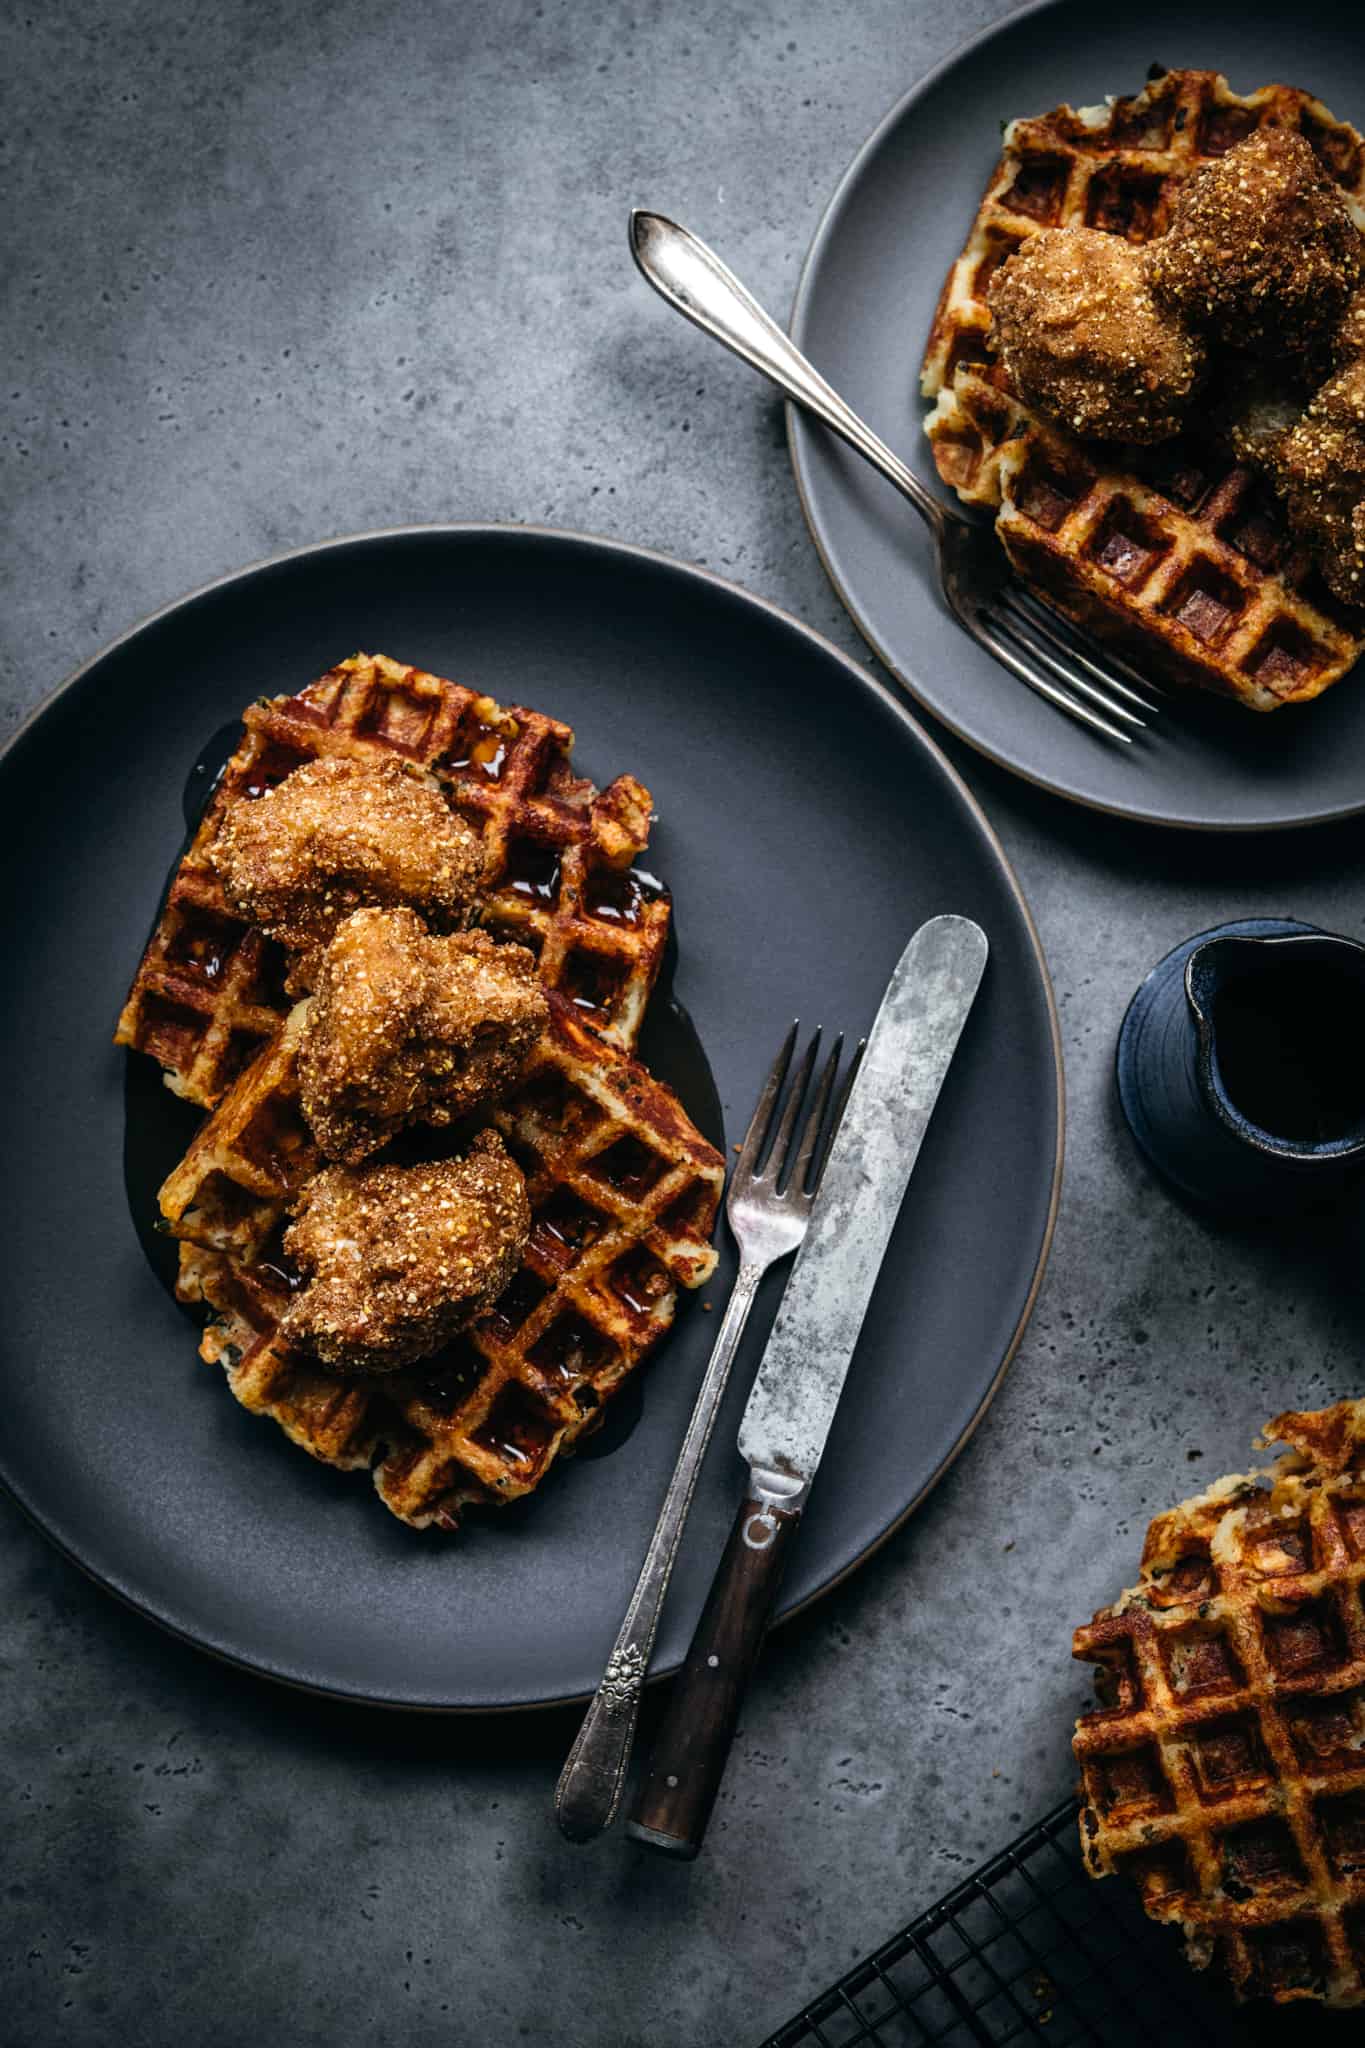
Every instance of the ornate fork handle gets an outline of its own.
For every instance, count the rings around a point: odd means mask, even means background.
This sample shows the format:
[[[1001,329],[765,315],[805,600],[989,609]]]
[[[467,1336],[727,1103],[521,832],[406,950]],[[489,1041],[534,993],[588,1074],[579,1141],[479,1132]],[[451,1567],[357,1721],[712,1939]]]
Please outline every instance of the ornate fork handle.
[[[562,1832],[573,1841],[588,1841],[610,1825],[619,1804],[634,1736],[640,1698],[661,1611],[698,1476],[735,1355],[767,1262],[741,1261],[656,1528],[606,1669],[562,1772],[555,1795],[555,1814]]]

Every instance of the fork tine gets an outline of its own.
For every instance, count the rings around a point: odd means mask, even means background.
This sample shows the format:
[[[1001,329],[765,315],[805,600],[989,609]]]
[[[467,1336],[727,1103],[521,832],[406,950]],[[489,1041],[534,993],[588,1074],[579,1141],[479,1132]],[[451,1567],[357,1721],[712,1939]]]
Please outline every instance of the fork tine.
[[[775,1106],[788,1070],[799,1032],[799,1018],[793,1023],[781,1046],[761,1092],[733,1170],[732,1184],[752,1177],[767,1134]]]
[[[1103,737],[1126,745],[1131,744],[1133,735],[1107,720],[1061,688],[1023,658],[986,616],[978,614],[963,620],[972,636],[1020,680],[1053,705]]]
[[[821,1029],[817,1027],[793,1078],[785,1105],[760,1180],[775,1185],[783,1173],[798,1112],[807,1090],[821,1038]]]
[[[1100,650],[1104,655],[1103,672],[1110,677],[1115,673],[1124,677],[1140,691],[1162,699],[1169,699],[1170,687],[1139,670],[1109,647],[1105,646]],[[1050,622],[1053,628],[1059,629],[1059,637],[1068,636],[1083,643],[1086,637],[1080,628],[1037,592],[1021,583],[1015,587],[1015,593],[1025,604]]]
[[[1152,701],[1121,678],[1126,676],[1135,682],[1143,680],[1136,671],[1115,657],[1107,657],[1105,665],[1095,661],[1087,651],[1082,635],[1070,622],[1037,599],[1023,586],[1008,589],[1002,601],[1008,610],[1020,613],[1042,635],[1090,673],[1100,684],[1124,697],[1150,715],[1158,715],[1163,706]],[[1159,685],[1143,683],[1153,696],[1164,697]]]
[[[788,1181],[789,1190],[797,1194],[805,1191],[811,1163],[819,1140],[826,1110],[831,1096],[844,1042],[842,1031],[837,1037],[820,1079],[802,1130],[797,1153]]]
[[[1061,660],[1044,641],[1041,628],[1036,628],[1026,615],[1009,607],[1008,600],[1001,600],[1002,617],[997,613],[997,622],[1032,656],[1069,688],[1089,699],[1111,717],[1122,720],[1139,729],[1145,729],[1145,720],[1078,672],[1072,662]]]
[[[816,1169],[813,1192],[818,1191],[819,1184],[828,1161],[829,1153],[845,1112],[849,1098],[866,1050],[867,1040],[862,1038],[855,1048],[828,1124],[826,1136]]]

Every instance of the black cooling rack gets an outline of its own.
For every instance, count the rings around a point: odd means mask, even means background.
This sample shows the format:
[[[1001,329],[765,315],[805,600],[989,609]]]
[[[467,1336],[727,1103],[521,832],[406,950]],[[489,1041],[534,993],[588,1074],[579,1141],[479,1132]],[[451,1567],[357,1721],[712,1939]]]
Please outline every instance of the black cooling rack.
[[[1091,1881],[1082,1866],[1073,1801],[1044,1818],[827,1990],[763,2044],[765,2048],[1001,2048],[1004,2043],[1041,2041],[1053,2048],[1187,2048],[1248,2048],[1252,2042],[1340,2042],[1351,2017],[1322,2015],[1303,2008],[1235,2008],[1213,1982],[1188,1970],[1178,1935],[1145,1919],[1133,1888],[1117,1880]]]

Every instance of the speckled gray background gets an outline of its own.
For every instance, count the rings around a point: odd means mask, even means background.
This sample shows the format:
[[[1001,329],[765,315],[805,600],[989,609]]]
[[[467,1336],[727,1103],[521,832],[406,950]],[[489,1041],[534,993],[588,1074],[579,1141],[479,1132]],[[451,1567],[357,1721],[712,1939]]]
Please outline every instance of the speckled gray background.
[[[708,1854],[690,1869],[558,1841],[547,1808],[573,1717],[421,1724],[316,1704],[217,1667],[118,1609],[4,1510],[0,2038],[7,2044],[461,2043],[670,2048],[750,2043],[1068,1786],[1067,1721],[1087,1690],[1066,1656],[1070,1626],[1131,1576],[1145,1515],[1246,1456],[1254,1426],[1274,1410],[1361,1389],[1358,1223],[1303,1233],[1225,1231],[1182,1211],[1147,1177],[1114,1118],[1109,1061],[1124,1002],[1146,967],[1179,936],[1229,915],[1285,911],[1353,933],[1362,928],[1362,832],[1223,843],[1142,834],[1043,799],[956,751],[1019,867],[1056,979],[1071,1090],[1068,1177],[1051,1272],[1014,1370],[971,1448],[922,1513],[856,1578],[772,1645],[749,1704]],[[758,381],[668,314],[634,277],[623,240],[629,202],[672,210],[712,238],[771,306],[785,308],[820,209],[855,148],[905,84],[1002,8],[988,3],[570,4],[47,4],[3,28],[6,293],[3,499],[8,515],[1,693],[8,725],[112,634],[188,587],[267,552],[341,531],[446,516],[550,520],[652,544],[731,573],[861,654],[806,540],[775,405]]]

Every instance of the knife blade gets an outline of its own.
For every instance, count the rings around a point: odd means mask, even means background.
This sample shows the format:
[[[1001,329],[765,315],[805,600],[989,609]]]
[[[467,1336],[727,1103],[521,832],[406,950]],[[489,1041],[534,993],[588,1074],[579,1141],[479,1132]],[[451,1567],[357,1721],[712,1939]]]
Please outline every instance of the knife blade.
[[[809,1485],[819,1464],[876,1281],[929,1121],[984,972],[988,948],[981,928],[963,917],[943,916],[930,920],[912,937],[891,977],[821,1179],[819,1192],[741,1422],[738,1449],[753,1469],[771,1477],[779,1496]]]
[[[697,1855],[722,1776],[744,1692],[762,1643],[790,1545],[828,1438],[880,1269],[935,1105],[984,974],[989,947],[981,929],[966,918],[941,915],[916,931],[891,977],[825,1165],[809,1222],[740,1425],[739,1448],[749,1465],[749,1484],[654,1746],[649,1772],[626,1829],[633,1838],[682,1859]]]

